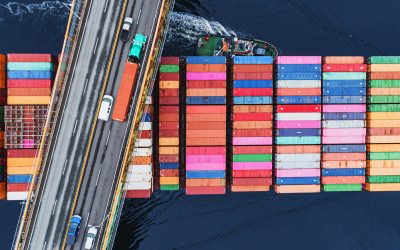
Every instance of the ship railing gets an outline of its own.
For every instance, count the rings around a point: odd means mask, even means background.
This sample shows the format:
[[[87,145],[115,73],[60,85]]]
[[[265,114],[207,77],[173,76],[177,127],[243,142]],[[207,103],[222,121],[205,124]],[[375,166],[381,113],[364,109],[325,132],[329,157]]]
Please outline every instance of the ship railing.
[[[29,186],[29,190],[26,201],[22,203],[22,205],[16,231],[13,241],[13,249],[18,249],[27,248],[26,243],[27,235],[30,225],[32,217],[32,209],[35,208],[39,193],[42,186],[43,171],[42,171],[46,163],[49,150],[49,143],[51,142],[56,123],[63,97],[65,87],[69,74],[71,66],[71,60],[75,52],[77,44],[77,38],[80,32],[81,26],[81,19],[82,13],[85,13],[86,1],[82,0],[72,0],[63,46],[58,69],[53,87],[51,100],[48,106],[48,113],[45,124],[42,131],[42,136],[40,146],[36,153],[36,158],[33,177],[34,176],[39,178],[33,178]]]
[[[124,185],[128,166],[132,159],[132,153],[134,149],[134,143],[135,139],[139,138],[139,124],[143,117],[143,113],[147,112],[149,106],[145,102],[148,95],[152,92],[159,65],[159,61],[161,57],[164,43],[166,38],[167,32],[170,22],[170,14],[172,11],[176,0],[163,0],[161,7],[160,5],[159,19],[154,34],[151,54],[148,61],[145,73],[145,76],[140,94],[139,95],[136,109],[134,115],[127,146],[125,151],[123,160],[121,165],[121,169],[112,205],[101,248],[104,249],[112,249],[117,231],[119,221],[121,216],[126,194],[126,190],[124,190]]]

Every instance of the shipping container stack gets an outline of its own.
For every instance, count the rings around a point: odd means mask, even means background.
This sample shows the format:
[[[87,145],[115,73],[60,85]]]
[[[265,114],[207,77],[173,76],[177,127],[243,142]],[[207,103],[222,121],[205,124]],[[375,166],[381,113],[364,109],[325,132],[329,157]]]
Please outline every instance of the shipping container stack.
[[[233,59],[233,68],[232,111],[232,172],[231,191],[236,192],[261,191],[269,191],[272,181],[272,126],[273,72],[273,58],[268,56],[235,56]]]
[[[365,186],[366,190],[371,191],[400,191],[400,56],[375,56],[369,58],[369,79],[367,125],[368,129],[367,132],[368,154],[367,159],[367,182]]]
[[[226,86],[226,58],[217,56],[199,56],[197,57],[187,57],[186,80],[186,194],[190,195],[203,194],[224,194],[226,190]]]
[[[275,113],[275,157],[274,161],[275,189],[276,193],[307,193],[320,192],[321,122],[321,56],[277,56],[276,86],[275,95],[276,102]]]
[[[5,199],[6,197],[6,152],[4,149],[4,132],[5,128],[4,119],[4,106],[6,103],[6,56],[0,54],[0,200]]]
[[[179,150],[180,146],[179,141],[180,106],[179,95],[180,86],[179,77],[179,57],[162,57],[160,62],[159,79],[159,138],[158,142],[159,148],[159,155],[158,159],[160,172],[160,190],[179,190],[180,169],[179,158]]]
[[[132,153],[130,165],[128,166],[128,170],[125,181],[124,189],[126,192],[125,199],[136,198],[150,198],[153,191],[153,139],[152,134],[153,130],[152,126],[153,116],[152,96],[148,96],[146,100],[146,108],[143,112],[141,121],[139,125],[138,132],[134,142],[134,148]]]
[[[362,186],[365,182],[366,156],[366,76],[367,66],[363,57],[338,57],[325,57],[323,68],[323,129],[322,133],[323,137],[322,172],[322,182],[324,191],[362,191]]]

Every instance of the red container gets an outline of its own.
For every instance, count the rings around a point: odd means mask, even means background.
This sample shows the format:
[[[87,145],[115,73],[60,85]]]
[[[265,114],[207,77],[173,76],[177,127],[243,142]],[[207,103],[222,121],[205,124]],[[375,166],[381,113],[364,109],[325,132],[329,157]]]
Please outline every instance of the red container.
[[[187,81],[186,85],[188,89],[191,88],[226,88],[227,84],[226,85],[226,81],[216,80],[207,80],[205,81],[194,80],[190,81]]]
[[[179,57],[161,57],[160,62],[160,64],[165,65],[175,65],[179,64]]]
[[[140,132],[140,138],[143,139],[151,139],[152,137],[152,131],[150,130],[144,130]]]
[[[233,153],[236,154],[272,154],[272,146],[233,146]]]
[[[367,72],[367,65],[365,64],[324,64],[323,67],[323,71],[326,72]]]
[[[197,187],[190,186],[192,187],[186,187],[186,194],[189,195],[195,195],[214,194],[225,194],[225,186],[219,186],[205,187],[201,187],[195,186]]]
[[[10,62],[50,62],[54,61],[52,55],[50,54],[8,54],[7,57],[7,61]]]
[[[51,88],[53,84],[53,82],[52,80],[42,79],[8,79],[7,82],[7,87],[10,88]]]
[[[233,137],[265,137],[272,136],[272,129],[237,129],[233,130]]]
[[[272,178],[233,178],[232,181],[232,185],[237,186],[259,186],[272,185]]]
[[[160,113],[159,116],[159,121],[179,121],[179,114],[164,113]]]
[[[159,99],[159,104],[162,105],[175,105],[179,104],[179,97],[164,97],[160,96]]]
[[[186,147],[186,154],[189,155],[225,155],[226,153],[226,147],[224,146],[201,146],[197,147]]]
[[[159,126],[160,130],[170,129],[174,130],[178,130],[179,128],[179,122],[159,122]]]
[[[179,106],[159,106],[159,112],[160,114],[165,113],[172,113],[176,114],[175,113],[179,114]]]
[[[272,177],[272,170],[232,170],[232,177],[237,178],[252,178],[268,177]]]
[[[321,94],[321,88],[278,88],[277,91],[277,96],[320,96]]]
[[[177,130],[168,129],[164,130],[159,130],[159,137],[163,138],[164,137],[179,137],[179,131]]]
[[[322,179],[322,184],[352,184],[365,183],[365,177],[363,176],[323,176]]]
[[[367,134],[370,135],[376,136],[391,135],[400,135],[400,128],[368,128],[367,130]]]
[[[271,64],[261,64],[251,65],[241,64],[237,64],[232,67],[234,67],[233,70],[235,73],[244,72],[242,73],[253,72],[273,72],[273,65]]]
[[[236,96],[272,96],[273,92],[273,89],[271,88],[234,88],[233,91],[233,95]]]
[[[36,156],[37,149],[8,149],[7,152],[7,157],[10,158],[35,158]]]
[[[150,198],[151,194],[151,190],[127,190],[125,198],[127,199],[132,198]]]
[[[269,72],[264,72],[266,73],[234,73],[234,80],[272,80],[273,78],[273,73]]]
[[[160,89],[159,94],[160,97],[175,97],[179,96],[179,89]]]
[[[226,113],[226,106],[222,105],[189,105],[191,106],[186,106],[186,113],[189,114],[221,114],[225,115]]]
[[[169,155],[159,155],[159,161],[162,162],[179,162],[179,155],[175,155],[171,154]]]
[[[50,96],[51,94],[51,89],[49,88],[7,88],[7,95],[10,96]]]
[[[361,161],[366,160],[366,153],[323,153],[322,156],[323,161]]]
[[[159,75],[159,80],[162,81],[179,81],[179,73],[163,73]]]
[[[177,169],[161,169],[160,172],[160,176],[165,177],[174,177],[179,176],[179,170]]]
[[[276,112],[319,112],[317,113],[321,112],[321,105],[310,105],[306,104],[308,105],[276,105]]]
[[[30,187],[30,183],[8,183],[7,186],[7,191],[10,192],[21,192],[28,191]]]
[[[371,72],[370,75],[370,79],[373,80],[395,80],[400,79],[400,72]]]
[[[186,122],[186,129],[189,130],[217,130],[226,129],[226,122],[212,122],[208,121],[204,122],[200,122],[196,121],[197,122]]]
[[[273,116],[273,114],[271,113],[234,113],[233,116],[233,120],[236,121],[271,121]]]

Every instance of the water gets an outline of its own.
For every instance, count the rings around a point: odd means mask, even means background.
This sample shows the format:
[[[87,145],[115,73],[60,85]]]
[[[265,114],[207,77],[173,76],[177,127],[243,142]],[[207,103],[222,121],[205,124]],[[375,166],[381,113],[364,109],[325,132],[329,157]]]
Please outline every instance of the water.
[[[389,250],[400,249],[400,193],[335,193],[279,195],[272,193],[230,193],[224,196],[186,196],[182,192],[156,192],[151,200],[126,201],[116,241],[115,249],[297,249],[344,249],[382,249]],[[272,43],[278,47],[282,55],[400,55],[400,2],[396,0],[375,1],[349,0],[326,1],[312,0],[186,0],[178,0],[172,19],[171,30],[164,51],[166,55],[192,55],[196,36],[204,32],[253,36]],[[61,48],[68,11],[63,4],[69,1],[39,1],[17,0],[13,2],[0,0],[0,52],[49,52],[57,54]],[[0,240],[0,249],[8,249],[14,232],[19,206],[18,202],[0,202],[1,219]]]

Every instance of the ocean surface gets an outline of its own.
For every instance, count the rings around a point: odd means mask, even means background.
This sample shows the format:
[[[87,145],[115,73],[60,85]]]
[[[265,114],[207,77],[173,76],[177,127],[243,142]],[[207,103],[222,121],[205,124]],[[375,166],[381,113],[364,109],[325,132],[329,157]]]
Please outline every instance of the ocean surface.
[[[150,200],[130,200],[125,203],[115,243],[115,249],[222,249],[337,250],[357,249],[364,250],[400,250],[400,193],[371,193],[363,192],[278,195],[274,193],[229,193],[223,196],[186,196],[181,192],[156,192]],[[310,0],[177,0],[176,7],[172,16],[171,27],[164,51],[165,55],[193,55],[196,36],[203,33],[236,34],[256,37],[274,44],[283,55],[400,55],[400,0],[338,0],[332,1]],[[67,1],[0,0],[0,53],[16,52],[49,53],[57,54],[61,49],[68,12],[64,5]],[[9,249],[11,244],[19,214],[20,203],[0,201],[0,249]]]

